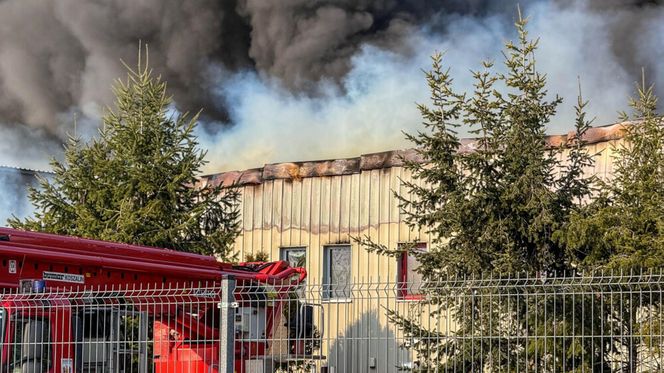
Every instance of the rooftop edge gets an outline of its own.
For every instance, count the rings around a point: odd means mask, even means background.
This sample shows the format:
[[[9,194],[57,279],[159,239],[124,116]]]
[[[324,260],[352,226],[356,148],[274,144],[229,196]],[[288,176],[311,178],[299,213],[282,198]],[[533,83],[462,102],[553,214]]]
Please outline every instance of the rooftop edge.
[[[357,157],[329,160],[286,162],[266,164],[262,167],[243,170],[231,171],[205,175],[201,177],[201,186],[228,186],[235,185],[239,186],[260,184],[264,181],[277,179],[294,180],[311,177],[347,175],[369,170],[403,166],[405,161],[423,162],[423,157],[413,148],[400,150],[392,150],[375,153],[364,154]],[[624,135],[625,127],[637,122],[629,121],[590,128],[585,134],[584,139],[588,145],[621,139]],[[565,146],[567,142],[575,137],[574,130],[565,134],[547,136],[547,144],[551,147]],[[472,138],[461,139],[460,152],[471,152],[475,150],[476,139]]]

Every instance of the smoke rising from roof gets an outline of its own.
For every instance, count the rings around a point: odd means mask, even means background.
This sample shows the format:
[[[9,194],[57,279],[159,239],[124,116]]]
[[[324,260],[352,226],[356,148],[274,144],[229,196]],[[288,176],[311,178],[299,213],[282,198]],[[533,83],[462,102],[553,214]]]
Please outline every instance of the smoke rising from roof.
[[[347,156],[406,145],[400,131],[415,128],[420,122],[412,102],[427,100],[421,69],[429,67],[427,56],[435,50],[445,50],[460,89],[469,87],[467,68],[477,68],[482,58],[500,59],[502,41],[514,37],[512,27],[517,1],[475,0],[471,1],[325,0],[201,0],[184,2],[173,0],[64,0],[49,2],[34,0],[0,0],[0,134],[17,139],[16,144],[33,144],[30,166],[10,157],[19,152],[3,152],[0,158],[6,163],[43,168],[46,159],[74,129],[73,118],[76,113],[78,134],[92,135],[104,106],[112,103],[111,82],[125,74],[120,60],[135,62],[139,39],[149,45],[151,66],[167,81],[179,110],[204,110],[201,140],[209,149],[210,171],[255,166],[275,161]],[[663,93],[664,81],[663,52],[664,8],[655,1],[608,1],[534,0],[520,2],[524,13],[532,16],[531,35],[541,37],[540,68],[549,74],[552,90],[568,99],[551,130],[558,133],[571,127],[571,104],[576,96],[577,76],[581,77],[585,96],[592,99],[591,110],[601,124],[613,121],[616,111],[623,108],[642,67]]]

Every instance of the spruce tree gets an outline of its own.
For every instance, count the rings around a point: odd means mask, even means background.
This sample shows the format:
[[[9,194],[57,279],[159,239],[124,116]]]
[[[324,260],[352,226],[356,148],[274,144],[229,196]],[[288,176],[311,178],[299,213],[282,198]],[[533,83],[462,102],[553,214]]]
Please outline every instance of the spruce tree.
[[[198,188],[197,177],[205,163],[205,152],[200,150],[194,132],[199,115],[176,114],[172,108],[172,99],[167,94],[166,83],[153,74],[147,63],[141,64],[140,53],[138,67],[134,70],[129,68],[126,81],[118,80],[113,87],[116,98],[115,109],[107,109],[97,138],[85,144],[77,137],[70,137],[65,149],[64,161],[51,160],[54,174],[51,181],[42,178],[40,187],[30,189],[30,199],[37,210],[34,217],[23,220],[10,219],[10,225],[16,228],[105,240],[161,247],[190,252],[216,255],[228,259],[230,255],[230,249],[238,230],[238,194],[235,190],[221,187]]]
[[[493,275],[526,273],[543,275],[571,270],[564,245],[553,237],[568,221],[570,216],[591,193],[593,178],[584,175],[583,168],[592,165],[592,158],[586,151],[583,138],[590,124],[584,113],[585,102],[580,98],[577,107],[576,134],[562,147],[550,147],[546,140],[546,128],[562,99],[557,96],[547,100],[546,76],[537,71],[534,54],[538,42],[529,39],[526,28],[527,21],[519,16],[516,26],[519,41],[505,45],[505,73],[496,72],[492,62],[484,62],[482,70],[473,72],[475,90],[470,94],[455,92],[449,71],[442,67],[442,54],[432,56],[432,69],[425,73],[432,103],[418,105],[425,129],[408,137],[426,163],[406,162],[405,166],[419,182],[404,182],[407,193],[397,196],[407,223],[413,228],[428,232],[432,238],[431,248],[426,252],[404,248],[396,249],[377,244],[366,238],[358,240],[370,251],[396,256],[408,251],[420,261],[418,271],[423,277],[423,302],[429,305],[433,318],[451,315],[455,329],[446,335],[420,324],[419,317],[412,318],[388,309],[388,317],[415,341],[412,345],[418,358],[420,371],[519,371],[527,367],[545,369],[547,363],[532,352],[544,347],[525,340],[508,340],[509,335],[522,334],[544,326],[527,319],[529,311],[556,306],[540,304],[541,300],[525,297],[525,288],[504,289],[505,297],[483,297],[472,281],[458,282],[458,286],[449,286],[453,281]],[[460,140],[456,132],[462,127],[476,136],[472,152],[459,152]],[[571,360],[592,359],[600,352],[586,345],[586,357],[567,355],[554,358]],[[538,319],[551,325],[568,316],[560,314],[558,318]]]
[[[630,100],[633,115],[621,114],[621,121],[632,121],[625,128],[624,140],[614,150],[616,155],[613,161],[613,176],[600,184],[600,193],[594,201],[583,209],[575,212],[564,230],[559,232],[560,241],[568,247],[569,257],[581,270],[590,275],[597,273],[601,275],[640,276],[654,269],[659,272],[664,264],[664,121],[657,111],[657,100],[653,86],[647,87],[644,81],[637,89],[637,97]],[[648,276],[621,281],[612,288],[624,295],[618,297],[603,297],[602,301],[606,306],[603,322],[608,325],[603,330],[614,330],[605,343],[614,346],[622,346],[622,371],[633,371],[644,369],[638,365],[648,359],[640,356],[656,356],[660,354],[662,338],[634,339],[626,336],[658,333],[652,325],[662,325],[662,305],[661,292],[654,292],[649,289],[657,280],[646,281]],[[643,285],[641,291],[634,291],[640,281]]]
[[[576,212],[560,238],[568,246],[569,254],[573,261],[586,270],[605,268],[627,271],[662,267],[664,263],[664,121],[657,111],[657,100],[653,86],[647,87],[643,84],[637,88],[637,97],[631,100],[632,116],[622,112],[621,121],[633,120],[633,124],[624,128],[625,134],[622,142],[614,149],[616,155],[613,160],[613,174],[611,178],[601,183],[599,196],[583,210]]]

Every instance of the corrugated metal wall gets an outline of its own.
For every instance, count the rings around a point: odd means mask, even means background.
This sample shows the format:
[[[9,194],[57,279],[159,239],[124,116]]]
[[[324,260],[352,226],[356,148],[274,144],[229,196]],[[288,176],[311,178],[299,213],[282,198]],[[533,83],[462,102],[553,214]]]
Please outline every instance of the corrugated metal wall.
[[[396,259],[368,253],[352,241],[352,237],[368,236],[381,243],[391,245],[404,241],[421,240],[427,241],[428,237],[408,229],[403,223],[393,191],[402,192],[400,179],[410,180],[410,174],[400,166],[361,172],[357,174],[307,178],[291,180],[279,179],[265,181],[261,184],[242,187],[243,232],[236,242],[236,249],[241,256],[262,251],[269,253],[273,259],[279,259],[281,249],[289,247],[305,247],[309,289],[314,289],[322,282],[324,249],[325,245],[351,243],[351,272],[356,290],[364,286],[358,283],[376,283],[396,280]],[[388,300],[377,297],[373,299],[337,300],[324,302],[325,322],[317,318],[316,325],[326,331],[320,353],[328,357],[325,364],[339,372],[348,371],[364,371],[370,364],[368,359],[374,358],[377,363],[376,370],[381,372],[396,371],[396,362],[412,360],[407,351],[400,348],[395,328],[388,325],[383,307],[406,309],[406,304],[396,302],[394,295]],[[321,301],[320,294],[309,293],[306,298]]]
[[[305,247],[307,251],[307,268],[311,278],[320,279],[322,272],[322,258],[323,246],[331,244],[350,243],[352,248],[352,276],[357,281],[372,279],[394,280],[396,275],[396,260],[368,253],[353,242],[352,237],[368,236],[378,243],[394,248],[398,243],[417,241],[428,242],[429,237],[422,232],[410,230],[403,221],[394,192],[405,193],[400,180],[413,181],[409,172],[400,166],[380,169],[364,170],[359,173],[347,175],[265,180],[259,184],[242,186],[242,231],[236,242],[235,249],[240,258],[262,251],[268,253],[272,259],[280,259],[280,249],[290,247]],[[612,163],[615,141],[592,144],[587,147],[596,160],[594,167],[585,171],[603,178],[609,178],[612,172]]]
[[[401,180],[411,180],[410,173],[401,167],[365,171],[358,174],[307,178],[291,180],[281,179],[269,180],[257,185],[250,185],[242,188],[242,233],[236,243],[236,251],[244,258],[249,253],[266,252],[274,259],[279,259],[281,248],[302,246],[307,248],[307,268],[311,277],[319,278],[322,273],[322,250],[325,245],[350,243],[352,248],[352,276],[358,281],[369,277],[394,280],[396,265],[394,260],[367,253],[352,242],[352,237],[368,236],[380,243],[393,246],[399,242],[410,242],[414,240],[429,241],[427,236],[411,230],[403,223],[397,200],[393,196],[393,192],[402,193]]]
[[[279,259],[281,250],[291,247],[304,247],[306,251],[306,262],[308,289],[314,289],[323,282],[325,245],[351,244],[351,272],[354,289],[362,289],[370,283],[375,285],[396,281],[398,266],[395,258],[371,254],[353,242],[352,237],[369,237],[376,242],[395,249],[399,243],[416,241],[429,243],[429,236],[425,233],[409,229],[404,222],[394,192],[405,194],[402,181],[413,181],[410,172],[399,166],[366,170],[351,174],[297,178],[272,178],[242,187],[242,232],[236,242],[235,251],[242,260],[249,254],[265,252],[274,260]],[[306,298],[322,301],[326,316],[325,321],[316,320],[316,324],[328,331],[320,351],[327,359],[323,364],[339,371],[368,371],[372,360],[378,364],[372,372],[398,372],[397,363],[417,359],[397,341],[403,339],[403,333],[387,321],[385,307],[403,314],[420,315],[425,325],[430,325],[429,313],[414,303],[398,299],[394,294],[378,294],[374,297],[351,297],[347,299],[325,300],[316,292]],[[614,141],[597,143],[587,146],[596,161],[594,167],[585,171],[603,178],[611,177]],[[452,328],[449,320],[439,320],[437,330],[442,331]]]

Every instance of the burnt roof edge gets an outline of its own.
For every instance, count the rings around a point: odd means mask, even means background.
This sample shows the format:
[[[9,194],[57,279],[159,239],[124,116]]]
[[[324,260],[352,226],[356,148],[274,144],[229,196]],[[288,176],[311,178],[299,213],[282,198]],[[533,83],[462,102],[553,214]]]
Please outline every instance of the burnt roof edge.
[[[423,158],[414,148],[395,150],[364,154],[358,157],[327,160],[292,162],[286,162],[267,164],[260,168],[256,168],[239,171],[229,171],[201,176],[201,186],[210,185],[239,186],[260,184],[264,181],[277,179],[294,180],[311,177],[347,175],[370,170],[403,166],[405,161],[423,162]],[[628,121],[590,128],[584,137],[587,145],[589,145],[621,139],[624,135],[625,127],[638,123],[634,121]],[[565,134],[547,136],[547,144],[551,147],[565,146],[567,142],[575,137],[574,130]],[[466,138],[461,140],[460,152],[474,151],[475,138]]]

